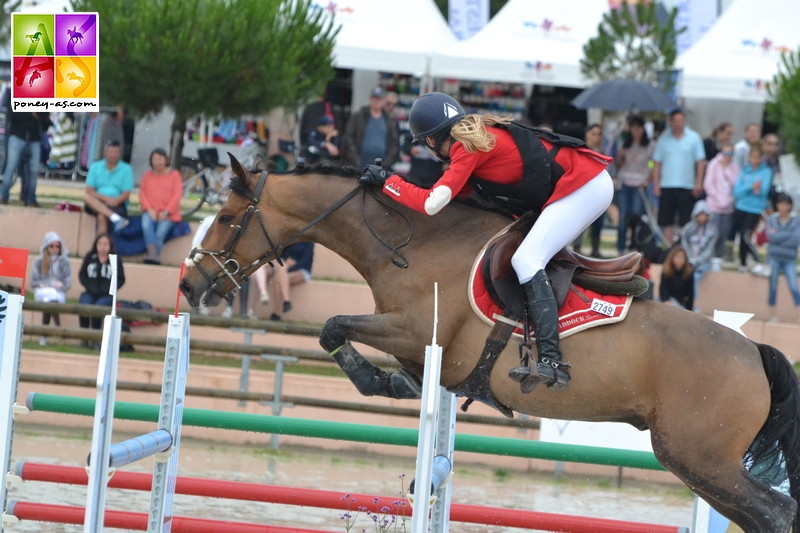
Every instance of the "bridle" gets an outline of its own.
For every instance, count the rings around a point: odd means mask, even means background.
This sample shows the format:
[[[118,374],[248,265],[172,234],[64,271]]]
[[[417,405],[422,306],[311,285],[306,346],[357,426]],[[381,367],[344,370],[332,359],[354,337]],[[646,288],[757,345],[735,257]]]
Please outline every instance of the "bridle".
[[[369,192],[379,202],[401,215],[409,227],[410,235],[400,246],[393,247],[379,236],[368,222],[364,208],[363,193],[361,205],[365,223],[373,235],[385,246],[390,249],[390,260],[400,268],[408,268],[409,262],[398,250],[410,243],[413,233],[411,221],[394,207],[381,200],[372,190],[367,189],[365,185],[359,183],[356,187],[292,236],[275,245],[269,235],[259,208],[260,198],[268,176],[268,171],[261,171],[254,195],[245,198],[250,202],[239,224],[233,225],[234,232],[224,249],[215,251],[197,247],[192,250],[187,260],[187,266],[194,266],[208,283],[211,290],[224,297],[225,293],[220,288],[219,281],[228,278],[240,290],[242,285],[233,277],[238,274],[241,283],[245,283],[249,278],[251,271],[257,270],[264,262],[271,263],[275,259],[283,267],[281,256],[285,248],[290,245],[307,231],[349,201],[359,192]],[[231,255],[254,215],[270,247],[267,251],[243,269]],[[210,256],[221,269],[212,275],[201,266],[200,262],[204,255]]]

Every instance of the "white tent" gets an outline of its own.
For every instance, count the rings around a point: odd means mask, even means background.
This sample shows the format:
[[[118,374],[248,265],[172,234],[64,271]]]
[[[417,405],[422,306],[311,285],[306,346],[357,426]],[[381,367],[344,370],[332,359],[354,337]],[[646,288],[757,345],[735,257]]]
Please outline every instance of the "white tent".
[[[736,0],[694,46],[679,57],[675,67],[682,70],[677,93],[684,97],[757,102],[764,102],[768,96],[766,84],[771,81],[778,69],[781,53],[785,51],[795,51],[800,45],[800,34],[797,30],[797,23],[800,18],[800,0]]]
[[[482,31],[471,38],[434,53],[431,64],[431,74],[436,77],[499,81],[573,87],[584,87],[586,82],[580,72],[580,60],[583,56],[583,45],[595,35],[603,14],[610,8],[607,0],[510,0]]]
[[[334,48],[334,64],[340,68],[403,73],[421,76],[426,72],[430,54],[433,50],[454,44],[456,40],[441,13],[432,0],[405,0],[401,4],[393,0],[348,0],[326,3],[321,1],[313,7],[335,13],[335,24],[342,24]]]

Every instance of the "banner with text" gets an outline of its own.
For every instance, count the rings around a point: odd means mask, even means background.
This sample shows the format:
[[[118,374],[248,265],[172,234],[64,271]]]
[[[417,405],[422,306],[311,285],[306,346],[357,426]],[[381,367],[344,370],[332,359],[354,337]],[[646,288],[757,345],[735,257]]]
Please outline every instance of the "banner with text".
[[[99,111],[99,38],[97,13],[12,13],[11,24],[12,75],[12,110],[32,112],[39,111]]]

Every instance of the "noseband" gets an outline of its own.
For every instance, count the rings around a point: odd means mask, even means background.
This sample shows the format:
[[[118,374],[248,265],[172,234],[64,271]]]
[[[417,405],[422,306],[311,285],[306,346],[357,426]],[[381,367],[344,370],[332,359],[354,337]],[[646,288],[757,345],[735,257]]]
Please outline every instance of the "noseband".
[[[234,226],[234,232],[225,248],[219,251],[214,251],[201,248],[193,248],[187,260],[187,266],[195,266],[214,292],[224,298],[225,294],[220,288],[219,281],[225,278],[230,279],[239,290],[241,286],[234,276],[238,274],[242,284],[249,279],[249,273],[266,262],[271,263],[275,259],[283,267],[283,263],[280,257],[284,249],[304,233],[350,200],[360,191],[365,190],[365,186],[360,184],[295,234],[277,245],[274,244],[268,233],[259,209],[259,202],[268,174],[265,170],[261,172],[254,194],[247,199],[250,203],[240,223]],[[244,233],[254,214],[262,232],[270,245],[270,249],[246,267],[241,268],[239,264],[231,255],[241,237]],[[200,261],[204,255],[210,255],[221,269],[212,275],[200,266]],[[404,269],[409,264],[397,250],[410,242],[411,234],[407,241],[394,249],[378,237],[379,241],[391,249],[393,255],[399,255],[405,263],[399,263],[392,257],[392,262]],[[377,237],[374,231],[370,225],[369,230]],[[410,222],[406,217],[406,221],[410,227]]]

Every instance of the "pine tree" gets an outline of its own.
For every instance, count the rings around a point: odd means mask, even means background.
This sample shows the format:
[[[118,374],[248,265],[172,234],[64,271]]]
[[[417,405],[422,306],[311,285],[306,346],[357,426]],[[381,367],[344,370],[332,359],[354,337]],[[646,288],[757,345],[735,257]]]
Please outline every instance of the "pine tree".
[[[772,101],[768,102],[767,108],[770,118],[779,124],[781,138],[788,152],[795,156],[796,161],[800,163],[800,50],[793,53],[786,53],[782,54],[781,68],[774,78],[769,90]]]
[[[587,78],[597,81],[605,81],[615,79],[635,79],[655,83],[658,78],[658,73],[671,70],[677,56],[676,37],[687,28],[675,29],[675,20],[678,14],[677,8],[672,9],[666,22],[660,23],[657,16],[657,2],[650,2],[646,5],[641,2],[629,7],[626,2],[618,9],[614,9],[604,14],[603,19],[598,26],[598,36],[591,39],[584,47],[584,57],[581,61],[581,71]]]

